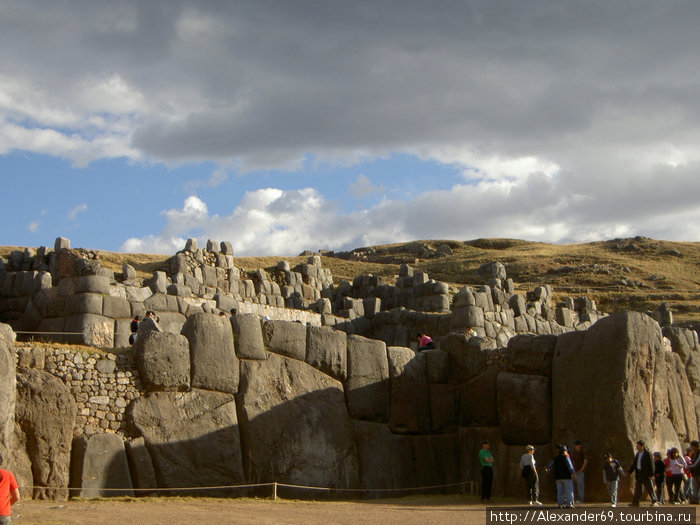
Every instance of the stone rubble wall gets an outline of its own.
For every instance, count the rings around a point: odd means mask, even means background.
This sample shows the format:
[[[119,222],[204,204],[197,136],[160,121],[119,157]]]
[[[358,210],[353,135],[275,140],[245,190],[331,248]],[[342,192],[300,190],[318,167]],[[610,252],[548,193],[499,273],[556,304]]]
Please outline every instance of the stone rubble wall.
[[[15,343],[19,368],[32,368],[45,371],[58,378],[67,386],[76,401],[77,413],[73,434],[76,436],[107,432],[128,434],[125,413],[126,407],[143,393],[138,371],[135,365],[133,355],[129,352],[123,352],[118,354],[83,350],[73,350],[68,347],[33,346],[26,343]]]

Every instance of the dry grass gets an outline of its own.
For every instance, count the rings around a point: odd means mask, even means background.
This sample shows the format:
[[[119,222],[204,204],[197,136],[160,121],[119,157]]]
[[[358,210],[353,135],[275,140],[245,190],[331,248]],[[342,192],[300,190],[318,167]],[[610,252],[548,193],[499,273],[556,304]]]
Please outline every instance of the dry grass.
[[[400,264],[407,263],[429,274],[431,278],[457,285],[480,285],[485,279],[476,272],[483,263],[495,260],[504,263],[520,291],[526,291],[540,284],[551,284],[555,291],[555,299],[567,296],[590,295],[603,311],[613,312],[625,309],[653,310],[662,302],[669,302],[678,323],[700,325],[700,243],[661,241],[643,238],[636,238],[580,244],[556,245],[512,239],[478,239],[470,241],[431,240],[371,247],[368,261],[351,260],[322,256],[322,266],[330,269],[336,283],[365,274],[382,275],[391,283],[397,274]],[[160,255],[112,253],[99,251],[102,266],[119,273],[124,263],[132,264],[141,278],[151,276],[154,271],[164,269],[168,257]],[[280,260],[287,260],[293,268],[307,261],[307,257],[266,256],[262,257],[235,257],[236,265],[248,272],[261,268],[272,270]],[[434,251],[441,244],[448,244],[454,252],[451,256],[417,258],[415,248],[418,243]],[[0,256],[7,256],[15,247],[0,247]]]

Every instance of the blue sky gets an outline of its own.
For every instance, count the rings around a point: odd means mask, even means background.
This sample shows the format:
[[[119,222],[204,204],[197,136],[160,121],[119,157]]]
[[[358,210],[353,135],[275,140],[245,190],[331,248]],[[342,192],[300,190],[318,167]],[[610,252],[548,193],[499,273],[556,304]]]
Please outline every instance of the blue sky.
[[[0,245],[51,246],[56,236],[67,236],[75,246],[106,250],[175,253],[189,236],[231,241],[238,255],[292,255],[306,249],[345,250],[364,245],[432,238],[464,240],[480,237],[512,237],[551,242],[579,242],[636,235],[675,240],[700,241],[700,119],[695,28],[700,20],[700,6],[694,2],[661,3],[611,0],[580,3],[485,1],[289,2],[233,1],[65,2],[0,0],[0,180],[3,190]]]

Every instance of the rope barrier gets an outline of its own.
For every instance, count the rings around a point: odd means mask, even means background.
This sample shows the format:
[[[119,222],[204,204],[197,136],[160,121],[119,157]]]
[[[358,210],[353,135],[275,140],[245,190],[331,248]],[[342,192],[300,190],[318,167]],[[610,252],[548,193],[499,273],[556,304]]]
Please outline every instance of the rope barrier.
[[[456,483],[408,488],[342,488],[320,487],[273,482],[250,484],[188,487],[120,488],[80,487],[54,487],[27,485],[19,485],[22,490],[33,490],[72,491],[90,490],[102,492],[169,492],[237,489],[265,487],[282,487],[296,489],[316,491],[357,492],[397,492],[424,491],[461,486],[468,487],[472,494],[478,487],[478,483],[474,481],[465,481]]]

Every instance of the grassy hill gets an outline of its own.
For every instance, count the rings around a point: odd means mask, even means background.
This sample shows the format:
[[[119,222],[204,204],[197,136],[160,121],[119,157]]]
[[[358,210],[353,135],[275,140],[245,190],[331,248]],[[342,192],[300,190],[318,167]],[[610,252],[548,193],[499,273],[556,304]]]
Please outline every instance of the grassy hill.
[[[583,244],[556,245],[510,239],[480,239],[468,241],[433,240],[358,248],[352,252],[339,254],[327,253],[322,256],[322,265],[331,270],[335,281],[351,280],[357,275],[366,274],[383,275],[390,283],[397,274],[400,264],[407,263],[420,271],[427,272],[432,278],[459,286],[484,284],[484,279],[476,270],[485,262],[497,260],[506,265],[508,274],[514,280],[519,291],[526,291],[540,284],[549,284],[554,288],[555,300],[565,296],[587,295],[596,300],[601,310],[611,312],[627,309],[642,311],[656,309],[661,302],[668,302],[674,313],[675,322],[687,326],[700,327],[700,242],[672,242],[636,237]],[[115,253],[99,251],[102,266],[121,272],[122,263],[132,264],[141,276],[150,276],[154,270],[162,269],[168,257],[160,255]],[[306,261],[308,257],[236,257],[236,265],[247,271],[273,267],[282,259],[288,260],[292,266]],[[449,246],[451,254],[442,256],[437,249],[444,245]],[[0,256],[7,256],[14,247],[2,247]]]

